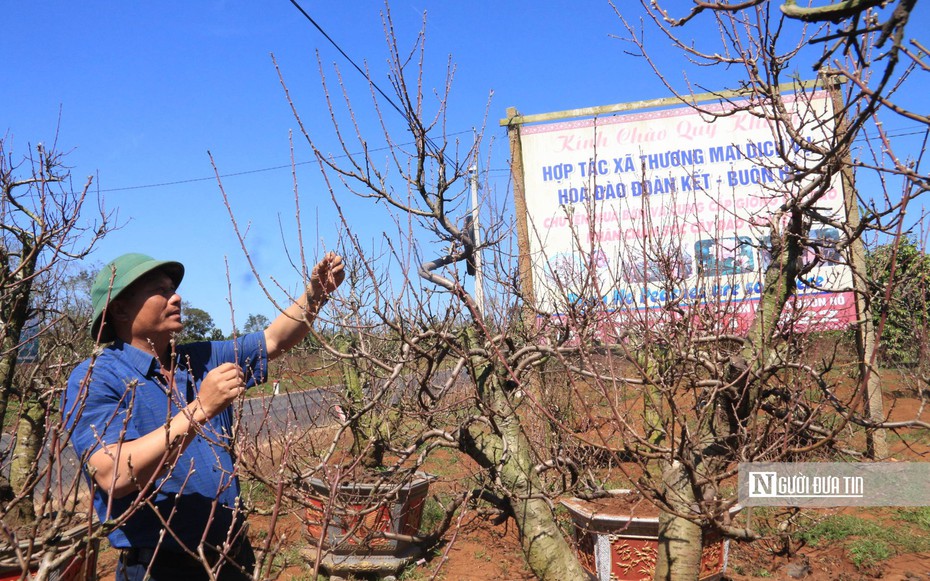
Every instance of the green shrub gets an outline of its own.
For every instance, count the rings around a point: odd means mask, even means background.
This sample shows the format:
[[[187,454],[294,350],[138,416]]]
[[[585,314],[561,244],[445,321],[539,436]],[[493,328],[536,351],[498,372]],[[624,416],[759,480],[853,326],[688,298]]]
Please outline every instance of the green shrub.
[[[873,316],[877,326],[884,315],[885,321],[880,342],[880,355],[883,364],[920,365],[927,363],[928,356],[926,342],[930,320],[928,282],[930,275],[930,258],[913,239],[902,239],[896,250],[892,244],[881,245],[869,251],[867,255],[868,278],[872,285],[873,306]],[[891,276],[892,265],[894,265],[894,277],[891,294],[886,301],[887,289]]]

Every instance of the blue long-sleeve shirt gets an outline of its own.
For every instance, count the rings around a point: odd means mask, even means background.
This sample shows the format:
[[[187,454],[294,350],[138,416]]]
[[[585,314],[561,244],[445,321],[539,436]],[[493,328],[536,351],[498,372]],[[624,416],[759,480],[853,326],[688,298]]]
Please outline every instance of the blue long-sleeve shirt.
[[[90,372],[91,359],[78,365],[71,375],[62,402],[62,412],[74,446],[94,493],[94,506],[100,521],[120,518],[140,496],[138,492],[111,500],[106,492],[95,485],[87,471],[87,461],[94,452],[122,441],[131,441],[166,425],[182,409],[197,396],[201,382],[208,372],[222,363],[235,362],[243,369],[249,386],[263,382],[267,375],[267,352],[263,332],[256,332],[231,341],[193,343],[177,346],[173,385],[168,386],[156,358],[121,341],[114,342],[97,357]],[[233,405],[206,423],[169,470],[145,492],[147,503],[133,510],[126,523],[109,534],[110,545],[119,548],[153,548],[159,545],[161,530],[168,526],[161,549],[181,551],[183,546],[193,550],[204,540],[213,545],[221,544],[238,523],[235,515],[240,489],[232,454]]]

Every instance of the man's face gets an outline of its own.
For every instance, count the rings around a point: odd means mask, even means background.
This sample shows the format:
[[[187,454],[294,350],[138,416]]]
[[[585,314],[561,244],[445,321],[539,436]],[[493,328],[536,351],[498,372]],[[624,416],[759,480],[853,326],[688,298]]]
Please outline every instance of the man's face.
[[[145,339],[154,339],[160,336],[178,333],[183,329],[181,314],[181,297],[177,294],[175,284],[169,276],[161,271],[154,271],[139,279],[123,292],[117,300],[121,304],[120,315],[126,321],[131,323],[132,336]]]

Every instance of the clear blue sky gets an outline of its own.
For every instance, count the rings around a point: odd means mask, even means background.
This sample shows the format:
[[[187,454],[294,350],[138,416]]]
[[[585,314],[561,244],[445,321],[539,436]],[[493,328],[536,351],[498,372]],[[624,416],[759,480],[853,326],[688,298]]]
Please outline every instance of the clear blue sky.
[[[102,242],[92,259],[101,264],[126,250],[183,261],[189,271],[180,292],[188,302],[209,312],[224,331],[231,330],[227,263],[237,323],[242,324],[249,313],[275,314],[256,285],[235,238],[215,180],[206,152],[211,150],[222,174],[231,174],[222,181],[243,224],[249,223],[248,243],[258,270],[292,288],[299,279],[285,257],[279,222],[291,236],[294,211],[291,172],[287,167],[290,158],[288,131],[296,129],[269,55],[274,52],[306,122],[334,151],[319,87],[315,50],[325,63],[337,62],[355,94],[364,100],[368,94],[360,76],[287,0],[125,2],[38,0],[5,2],[0,47],[4,60],[4,79],[0,93],[0,129],[16,153],[54,139],[60,116],[58,148],[74,151],[66,158],[77,186],[90,174],[107,208],[116,210],[124,226]],[[497,123],[510,105],[527,114],[668,96],[644,61],[623,53],[632,47],[614,37],[626,34],[607,1],[490,1],[396,0],[390,5],[401,42],[409,46],[427,11],[427,87],[441,84],[448,54],[458,63],[447,129],[469,143],[471,128],[481,123],[490,91],[494,91],[486,134],[496,139],[493,170],[503,176],[507,167],[506,134]],[[387,89],[384,39],[379,0],[302,0],[301,4],[354,59],[370,63],[375,81]],[[306,252],[313,257],[334,244],[336,218],[326,193],[309,164],[300,170]],[[369,203],[346,202],[356,230],[379,230],[377,209]],[[635,20],[639,2],[616,0]],[[668,48],[655,33],[649,40],[659,56]],[[298,162],[309,161],[309,150],[298,141]],[[700,81],[712,86],[715,79],[704,76]]]

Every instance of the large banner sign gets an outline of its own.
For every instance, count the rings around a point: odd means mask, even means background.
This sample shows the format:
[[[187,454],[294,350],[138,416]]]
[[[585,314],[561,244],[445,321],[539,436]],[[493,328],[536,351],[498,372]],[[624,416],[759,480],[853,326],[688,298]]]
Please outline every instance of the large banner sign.
[[[788,192],[800,192],[806,182],[786,171],[780,151],[802,164],[814,164],[811,154],[775,133],[771,122],[744,111],[721,117],[703,116],[688,106],[657,111],[521,127],[521,136],[529,235],[536,296],[540,306],[556,314],[567,302],[597,300],[615,311],[654,308],[673,300],[688,304],[713,302],[730,305],[737,319],[748,319],[760,295],[773,241],[784,225],[775,217]],[[855,319],[851,272],[837,249],[841,231],[828,225],[814,223],[805,249],[804,265],[812,265],[797,284],[797,306],[801,324],[833,329],[845,327]],[[804,138],[815,144],[833,136],[831,100],[825,91],[784,97]],[[846,215],[839,176],[830,190],[816,204],[819,215],[843,223]]]

